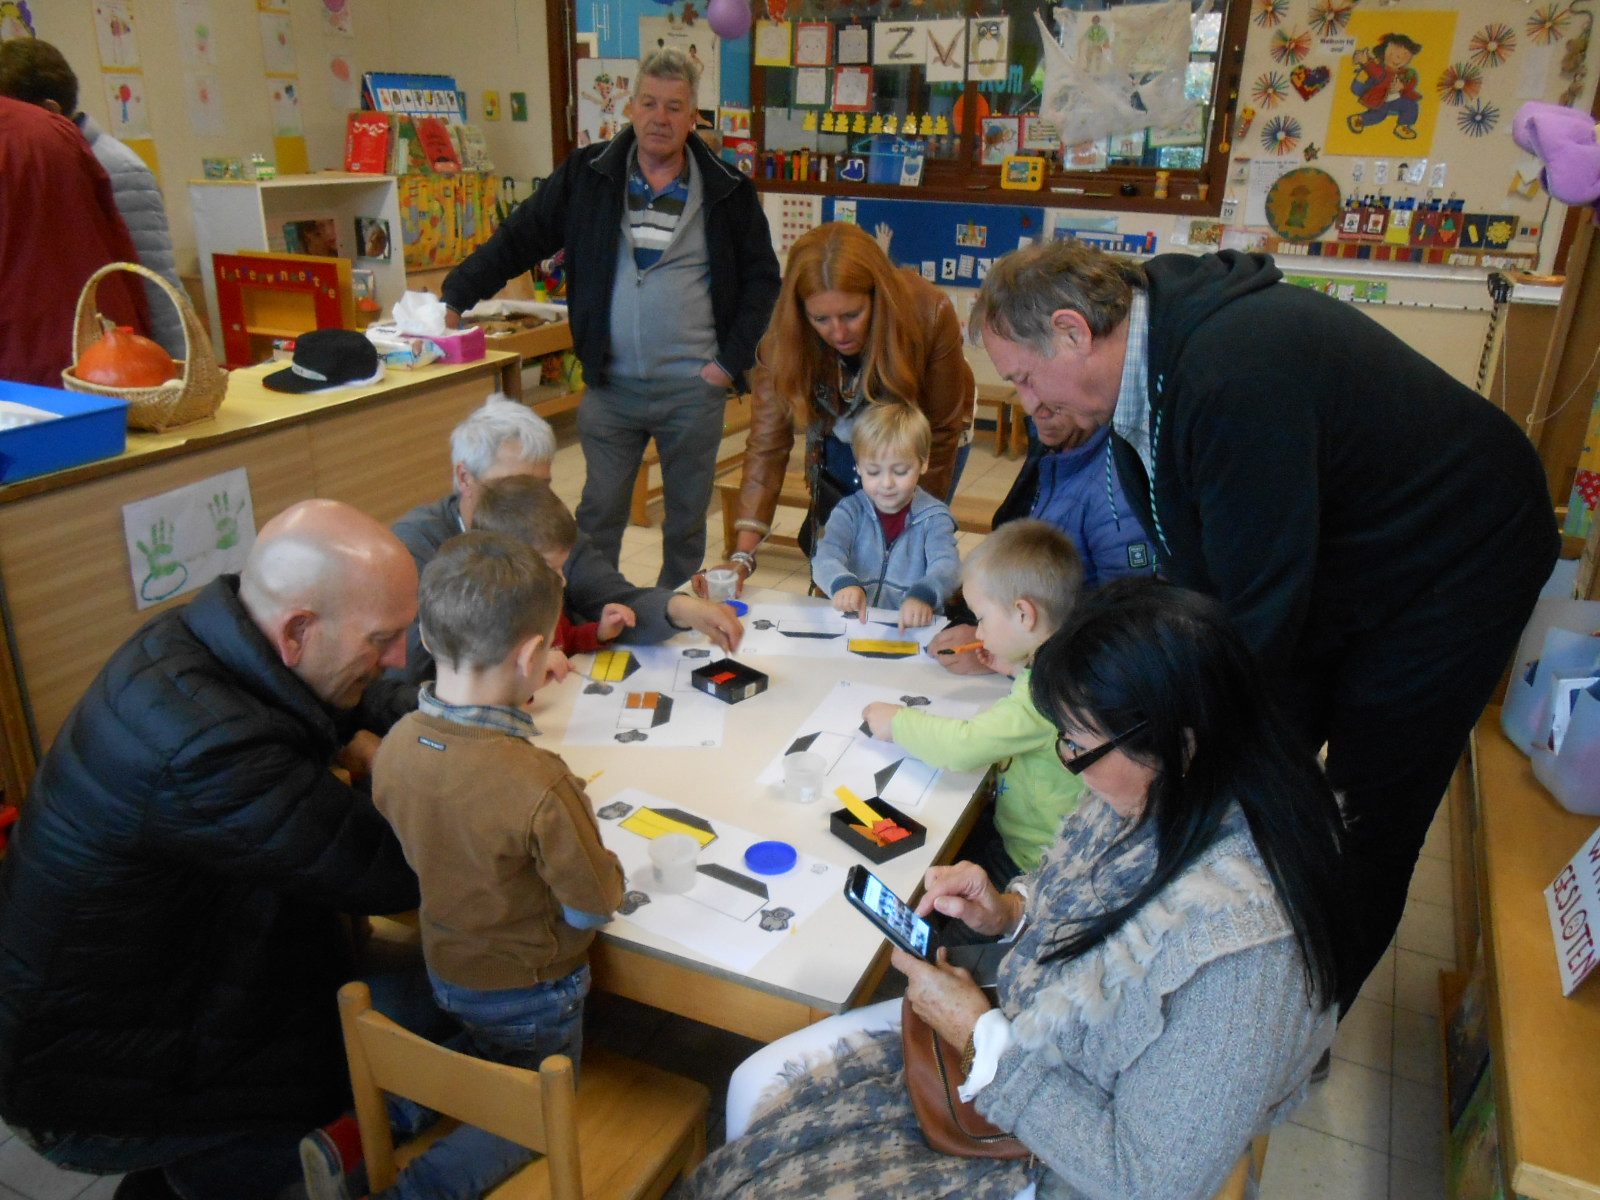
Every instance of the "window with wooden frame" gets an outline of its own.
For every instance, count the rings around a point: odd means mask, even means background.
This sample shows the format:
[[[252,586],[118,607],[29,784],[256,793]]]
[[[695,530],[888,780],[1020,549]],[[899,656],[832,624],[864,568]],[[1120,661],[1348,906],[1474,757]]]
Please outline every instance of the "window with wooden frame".
[[[1027,7],[977,0],[755,0],[750,92],[757,187],[773,191],[1156,211],[1200,215],[1217,214],[1223,193],[1251,0],[1190,0],[1187,46],[1135,65],[1140,69],[1094,88],[1078,86],[1093,70],[1061,69],[1062,55],[1075,64],[1113,61],[1113,40],[1138,26],[1139,17],[1171,6],[1089,0]],[[1130,102],[1137,109],[1145,85],[1164,89],[1166,121],[1136,128],[1123,121],[1117,131],[1063,145],[1052,111],[1074,120],[1087,108]],[[918,187],[838,177],[839,164],[868,155],[875,134],[915,139],[925,153]],[[575,18],[572,0],[554,0],[549,9],[553,112],[569,112]],[[1008,155],[1036,155],[1046,160],[1041,187],[1035,191],[1002,189],[1002,160]],[[809,151],[808,179],[783,178],[794,150]],[[558,161],[571,151],[571,133],[558,121],[555,150]],[[830,163],[827,181],[818,178],[817,159]],[[1174,88],[1182,94],[1181,110],[1173,108]]]

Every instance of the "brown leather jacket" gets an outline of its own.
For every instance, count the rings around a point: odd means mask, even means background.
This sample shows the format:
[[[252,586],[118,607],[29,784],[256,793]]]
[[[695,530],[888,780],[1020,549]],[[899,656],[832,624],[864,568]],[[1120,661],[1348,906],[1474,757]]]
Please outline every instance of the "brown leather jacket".
[[[929,471],[919,485],[932,496],[943,499],[949,491],[959,446],[972,421],[975,393],[974,376],[964,357],[960,325],[951,301],[937,286],[908,270],[917,317],[932,330],[918,403],[932,426],[933,437]],[[736,527],[768,533],[786,472],[796,432],[789,404],[774,396],[770,376],[758,363],[754,371],[752,421],[747,441]],[[824,416],[807,435],[818,439],[831,432],[831,420]]]

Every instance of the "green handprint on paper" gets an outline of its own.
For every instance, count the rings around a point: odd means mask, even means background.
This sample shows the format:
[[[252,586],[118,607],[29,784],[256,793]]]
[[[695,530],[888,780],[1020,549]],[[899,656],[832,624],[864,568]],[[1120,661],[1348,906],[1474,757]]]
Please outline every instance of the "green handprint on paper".
[[[238,517],[244,506],[244,502],[241,498],[236,506],[230,507],[230,495],[225,491],[214,496],[208,505],[208,510],[215,527],[217,535],[216,549],[225,550],[237,545],[239,540]]]
[[[156,521],[150,528],[150,546],[141,540],[135,544],[147,561],[148,574],[140,586],[140,594],[146,601],[158,601],[174,594],[184,586],[188,575],[187,567],[181,562],[174,560],[174,527],[164,518]]]

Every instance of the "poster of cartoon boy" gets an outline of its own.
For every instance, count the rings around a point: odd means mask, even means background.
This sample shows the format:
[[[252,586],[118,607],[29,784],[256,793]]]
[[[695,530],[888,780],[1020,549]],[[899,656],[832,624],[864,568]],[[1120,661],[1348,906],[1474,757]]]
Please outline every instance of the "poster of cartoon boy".
[[[1358,48],[1353,54],[1354,74],[1350,89],[1358,98],[1364,110],[1348,116],[1347,124],[1352,132],[1358,133],[1381,124],[1392,115],[1398,120],[1393,135],[1403,140],[1414,140],[1417,136],[1416,124],[1421,102],[1418,72],[1408,64],[1422,50],[1422,46],[1404,34],[1389,31],[1371,48]]]
[[[1430,154],[1440,107],[1426,87],[1448,63],[1458,14],[1445,11],[1397,12],[1391,8],[1353,14],[1346,31],[1356,49],[1339,59],[1333,84],[1328,90],[1332,103],[1324,150],[1331,155],[1385,155],[1401,152],[1423,156]]]

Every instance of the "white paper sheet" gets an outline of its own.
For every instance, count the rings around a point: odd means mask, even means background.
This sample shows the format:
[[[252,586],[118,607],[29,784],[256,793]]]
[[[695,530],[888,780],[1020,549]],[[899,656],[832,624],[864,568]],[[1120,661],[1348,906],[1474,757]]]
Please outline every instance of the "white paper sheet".
[[[827,763],[823,792],[830,798],[835,788],[845,786],[864,800],[878,795],[900,810],[917,810],[940,774],[891,742],[876,740],[863,730],[862,711],[869,703],[882,702],[919,707],[939,716],[967,719],[979,712],[978,704],[912,694],[899,690],[841,680],[805,720],[757,778],[757,782],[771,787],[782,783],[783,756],[801,750],[822,754]]]
[[[239,468],[123,506],[122,518],[136,608],[142,610],[174,596],[198,589],[221,574],[241,571],[255,539],[255,525],[247,469]]]
[[[894,656],[851,649],[851,644],[865,641],[914,642],[920,651],[945,623],[941,617],[929,626],[899,631],[894,610],[870,609],[868,622],[818,606],[753,603],[745,619],[745,634],[738,651],[741,657],[763,656],[822,657],[863,661]]]
[[[620,859],[626,875],[626,893],[619,914],[638,927],[674,941],[734,970],[747,971],[844,885],[845,871],[839,866],[801,854],[794,867],[780,876],[759,875],[744,865],[744,851],[764,838],[740,827],[707,817],[637,789],[627,788],[596,810],[603,842]],[[649,858],[649,828],[637,818],[647,809],[714,834],[700,852],[696,885],[684,894],[659,893],[655,888],[655,872]]]
[[[658,646],[618,646],[599,655],[580,656],[574,665],[587,674],[609,674],[596,666],[604,654],[630,656],[630,664],[614,658],[622,677],[591,680],[573,676],[560,686],[579,688],[563,743],[594,746],[721,747],[728,704],[694,688],[690,680],[691,671],[725,656],[713,646]]]

